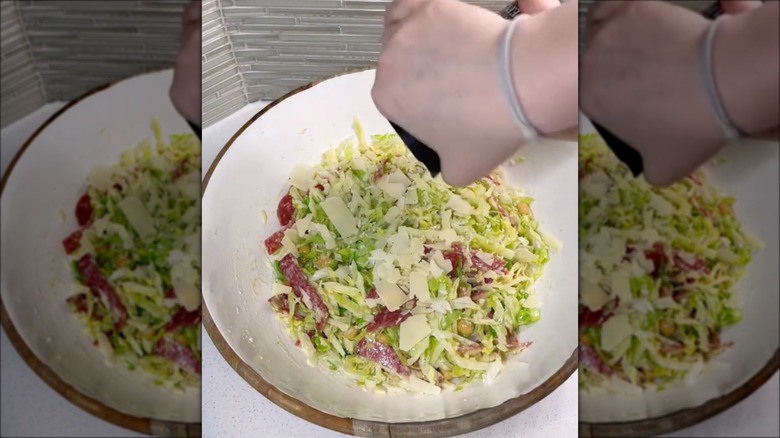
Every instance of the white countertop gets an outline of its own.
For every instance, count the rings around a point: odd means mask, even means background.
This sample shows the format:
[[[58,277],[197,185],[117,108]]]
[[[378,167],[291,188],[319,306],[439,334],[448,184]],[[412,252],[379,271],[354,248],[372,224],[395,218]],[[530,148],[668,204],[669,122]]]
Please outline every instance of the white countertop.
[[[205,332],[203,338],[203,437],[241,437],[245,436],[325,438],[343,436],[300,419],[276,406],[247,384],[222,358]],[[50,388],[28,368],[3,333],[0,345],[1,367],[0,436],[137,437],[141,435],[122,429],[90,415],[73,405]],[[465,436],[475,438],[495,438],[520,436],[559,437],[576,437],[577,381],[575,374],[553,393],[529,409],[503,422]],[[776,373],[769,382],[745,400],[724,413],[693,427],[680,431],[672,436],[780,436],[780,424],[777,416],[780,388],[780,380]],[[12,158],[33,131],[47,118],[61,107],[63,103],[53,103],[0,131],[3,172]],[[221,148],[240,126],[262,108],[262,104],[254,102],[204,131],[203,167],[205,171]]]

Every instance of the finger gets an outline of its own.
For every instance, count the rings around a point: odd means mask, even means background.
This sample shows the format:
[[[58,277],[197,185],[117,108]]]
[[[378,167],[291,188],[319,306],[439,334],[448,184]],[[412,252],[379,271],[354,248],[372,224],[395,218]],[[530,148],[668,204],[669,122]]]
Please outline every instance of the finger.
[[[189,23],[200,22],[202,15],[202,2],[198,1],[191,1],[185,8],[182,18],[182,22],[183,26]]]
[[[587,12],[586,18],[585,39],[584,49],[587,50],[590,44],[599,31],[608,21],[619,13],[628,3],[621,0],[616,1],[598,1],[590,6]]]
[[[552,9],[560,5],[559,0],[517,0],[517,4],[518,8],[522,14],[529,14],[531,15],[546,11],[547,10]]]
[[[394,0],[387,6],[384,18],[385,26],[387,26],[402,21],[411,14],[414,10],[421,2],[421,0]]]
[[[721,0],[720,3],[722,9],[724,13],[729,14],[737,14],[749,11],[756,8],[761,6],[762,2],[759,0]]]
[[[589,29],[592,26],[598,26],[620,11],[623,8],[631,3],[623,0],[611,1],[606,1],[602,0],[594,3],[589,7],[586,17],[586,25]]]

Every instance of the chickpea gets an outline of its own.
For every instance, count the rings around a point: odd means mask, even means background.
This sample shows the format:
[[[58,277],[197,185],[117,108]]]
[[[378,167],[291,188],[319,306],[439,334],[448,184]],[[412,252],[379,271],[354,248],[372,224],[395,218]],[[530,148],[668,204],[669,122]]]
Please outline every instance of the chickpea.
[[[662,335],[667,337],[671,337],[675,332],[676,327],[674,322],[665,318],[664,320],[660,321],[659,325],[659,329]]]
[[[459,319],[457,323],[457,330],[460,335],[464,337],[468,337],[472,335],[474,330],[474,324],[470,321],[462,319]]]
[[[457,289],[457,295],[458,297],[462,297],[469,296],[470,292],[468,287],[464,285],[459,285]]]
[[[349,340],[354,340],[358,333],[357,329],[353,328],[355,327],[350,327],[350,329],[343,335]]]
[[[324,255],[320,255],[316,262],[317,267],[321,269],[325,268],[329,266],[331,262],[330,258],[327,255],[323,254]]]
[[[115,267],[120,268],[125,267],[129,263],[129,259],[127,257],[123,256],[118,256],[115,262]]]
[[[388,335],[384,334],[386,333],[381,333],[381,334],[377,336],[377,341],[382,344],[388,346],[392,345],[391,344],[391,340]]]
[[[721,202],[718,206],[719,212],[723,215],[728,216],[732,216],[733,214],[733,209],[731,205],[729,203],[725,202]]]
[[[592,347],[593,344],[591,339],[589,335],[583,331],[579,336],[579,340],[581,344],[588,347]]]
[[[303,255],[309,254],[309,253],[311,249],[309,245],[305,245],[299,248],[299,252],[302,256]]]
[[[181,333],[177,333],[174,337],[177,342],[182,345],[186,346],[188,342],[187,341],[186,337],[182,334]]]
[[[519,214],[524,215],[531,215],[531,210],[528,204],[522,202],[517,205],[517,210]]]

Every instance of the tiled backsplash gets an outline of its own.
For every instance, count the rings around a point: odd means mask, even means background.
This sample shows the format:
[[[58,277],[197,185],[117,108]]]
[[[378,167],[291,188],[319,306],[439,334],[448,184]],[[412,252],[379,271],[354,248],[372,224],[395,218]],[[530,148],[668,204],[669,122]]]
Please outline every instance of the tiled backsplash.
[[[0,117],[4,126],[35,110],[46,102],[43,84],[35,69],[29,45],[22,30],[21,20],[15,2],[3,1],[0,4],[0,26],[1,32],[0,43],[0,92],[2,96],[2,103],[0,107]]]
[[[204,11],[209,10],[209,23],[204,19],[203,55],[204,65],[203,121],[205,127],[249,102],[274,99],[293,89],[311,82],[356,69],[374,66],[379,53],[384,11],[390,0],[209,0],[204,3]],[[511,0],[475,0],[467,2],[498,12],[508,4]],[[238,83],[244,92],[243,96],[237,90]]]
[[[153,69],[172,67],[177,54],[182,11],[189,0],[122,0],[100,1],[10,1],[2,0],[2,120],[4,126],[33,111],[47,101],[70,100],[102,84]]]

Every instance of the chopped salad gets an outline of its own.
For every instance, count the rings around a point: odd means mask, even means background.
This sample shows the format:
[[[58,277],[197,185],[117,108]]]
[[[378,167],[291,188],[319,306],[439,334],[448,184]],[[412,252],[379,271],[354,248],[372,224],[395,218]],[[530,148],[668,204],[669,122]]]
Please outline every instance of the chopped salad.
[[[378,391],[399,387],[412,392],[437,393],[443,388],[460,389],[472,381],[493,381],[509,356],[531,346],[518,340],[517,329],[540,320],[539,301],[532,289],[549,259],[549,248],[560,243],[541,232],[531,210],[533,199],[522,195],[508,185],[497,172],[465,188],[451,188],[438,177],[433,179],[424,166],[415,160],[395,134],[373,135],[367,142],[356,123],[357,144],[350,140],[324,153],[320,165],[295,167],[290,177],[291,187],[278,203],[277,215],[282,228],[264,241],[276,274],[269,303],[296,343],[313,362],[353,377],[358,385]]]
[[[662,389],[670,383],[684,379],[695,379],[708,361],[729,348],[731,344],[721,340],[722,330],[741,321],[742,312],[735,286],[760,244],[743,231],[732,207],[735,200],[707,184],[703,173],[698,171],[681,181],[665,188],[652,187],[642,178],[634,178],[627,168],[613,156],[599,136],[580,135],[579,150],[580,171],[579,222],[580,266],[579,270],[580,386],[585,390],[596,387],[617,388],[626,383],[633,387]]]
[[[196,387],[200,384],[201,361],[200,236],[201,144],[193,134],[171,135],[166,141],[155,121],[153,127],[155,144],[145,141],[121,154],[120,162],[112,167],[97,166],[89,173],[87,190],[76,203],[75,214],[79,228],[61,242],[70,260],[75,281],[67,304],[79,320],[83,322],[90,337],[112,363],[119,363],[131,370],[140,370],[152,376],[158,385],[173,388]]]

